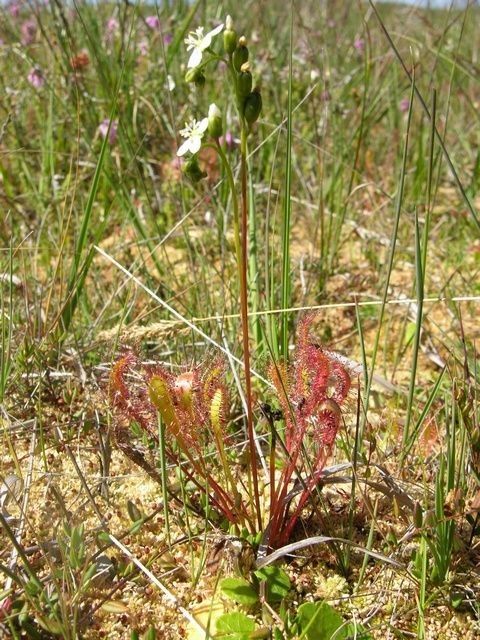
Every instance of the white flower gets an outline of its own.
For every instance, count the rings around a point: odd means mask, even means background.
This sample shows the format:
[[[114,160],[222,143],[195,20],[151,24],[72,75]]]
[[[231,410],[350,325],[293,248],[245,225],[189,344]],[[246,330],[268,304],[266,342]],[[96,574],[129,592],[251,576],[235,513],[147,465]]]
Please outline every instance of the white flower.
[[[215,103],[211,103],[209,107],[208,114],[208,118],[220,118],[223,116],[222,115],[219,109]]]
[[[211,44],[213,37],[220,33],[225,25],[221,24],[204,36],[204,27],[198,27],[195,32],[190,32],[185,41],[187,45],[187,51],[193,50],[188,61],[187,68],[196,68],[201,62],[203,53]]]
[[[167,75],[166,88],[171,92],[175,89],[176,85],[175,81],[174,80],[170,74]]]
[[[185,123],[185,128],[179,132],[182,137],[186,138],[185,142],[180,146],[177,152],[177,156],[182,156],[189,151],[190,153],[195,154],[200,150],[202,138],[208,126],[208,118],[205,118],[197,122],[194,118],[190,123]]]

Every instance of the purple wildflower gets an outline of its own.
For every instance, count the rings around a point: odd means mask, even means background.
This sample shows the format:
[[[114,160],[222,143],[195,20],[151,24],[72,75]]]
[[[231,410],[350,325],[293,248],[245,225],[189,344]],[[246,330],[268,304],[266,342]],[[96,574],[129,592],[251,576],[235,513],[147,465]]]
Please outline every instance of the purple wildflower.
[[[399,108],[402,113],[407,113],[410,107],[410,102],[408,98],[404,98],[400,101],[399,106]]]
[[[170,33],[168,33],[164,35],[163,42],[165,46],[167,46],[172,42],[173,38],[172,34]]]
[[[159,30],[160,28],[160,22],[158,17],[154,15],[150,15],[152,16],[147,16],[145,21],[149,28],[153,30]]]
[[[29,73],[27,77],[29,83],[36,89],[40,89],[44,86],[45,82],[45,78],[41,69],[35,66]]]
[[[109,129],[110,120],[107,118],[102,121],[98,127],[98,131],[101,137],[106,138],[108,133],[108,142],[112,145],[114,145],[117,139],[118,129],[118,120],[111,120],[110,132]]]

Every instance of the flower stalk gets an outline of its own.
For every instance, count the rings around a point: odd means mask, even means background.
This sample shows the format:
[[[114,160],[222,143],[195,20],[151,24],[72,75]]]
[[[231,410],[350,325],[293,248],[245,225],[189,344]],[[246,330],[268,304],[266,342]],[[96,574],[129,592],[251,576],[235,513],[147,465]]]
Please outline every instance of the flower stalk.
[[[245,382],[247,421],[247,431],[249,443],[250,464],[255,508],[259,530],[262,530],[262,523],[257,466],[257,459],[253,418],[253,406],[250,359],[248,308],[247,272],[248,262],[248,206],[247,183],[247,134],[246,125],[242,116],[241,139],[241,193],[242,211],[241,261],[239,270],[241,315],[243,346],[243,354],[245,369]]]

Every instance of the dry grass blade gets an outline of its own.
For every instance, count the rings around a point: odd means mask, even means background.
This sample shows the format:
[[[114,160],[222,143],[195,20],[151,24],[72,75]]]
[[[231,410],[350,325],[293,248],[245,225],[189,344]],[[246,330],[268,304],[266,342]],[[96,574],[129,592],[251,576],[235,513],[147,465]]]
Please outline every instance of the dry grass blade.
[[[380,553],[365,548],[360,545],[353,543],[351,540],[329,536],[314,536],[286,545],[267,555],[257,560],[256,565],[258,569],[272,564],[285,556],[294,556],[299,550],[316,545],[331,543],[339,543],[344,544],[365,554],[397,568],[406,571],[406,566],[392,558]]]
[[[228,356],[228,352],[224,347],[214,340],[192,322],[183,316],[144,284],[140,279],[133,275],[122,265],[100,247],[96,246],[95,249],[121,271],[131,280],[164,308],[172,315],[191,329],[197,334],[201,336],[208,344],[210,344],[223,353]],[[267,385],[271,384],[266,379],[257,372],[252,369],[250,374]],[[238,364],[243,367],[243,361],[232,354],[231,358]]]

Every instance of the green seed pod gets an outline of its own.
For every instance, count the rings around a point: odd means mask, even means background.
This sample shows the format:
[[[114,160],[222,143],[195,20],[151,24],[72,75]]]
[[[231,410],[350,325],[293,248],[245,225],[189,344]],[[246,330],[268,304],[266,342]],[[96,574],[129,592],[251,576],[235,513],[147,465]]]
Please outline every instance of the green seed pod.
[[[254,89],[247,97],[245,100],[243,113],[246,121],[250,124],[253,124],[258,118],[262,109],[262,100],[260,92],[258,89]]]
[[[200,89],[204,87],[206,80],[205,75],[202,73],[200,73],[196,79],[195,82],[196,87],[200,88]]]
[[[189,160],[187,160],[183,167],[183,171],[186,176],[190,179],[193,184],[196,184],[207,176],[206,172],[202,171],[198,163],[198,160],[196,156],[192,156]]]
[[[188,70],[185,76],[185,81],[188,83],[195,83],[196,86],[202,88],[205,84],[205,76],[203,72],[200,68],[196,67]]]
[[[248,61],[249,54],[248,49],[246,45],[246,39],[243,35],[238,41],[238,45],[234,51],[232,57],[234,67],[237,72],[240,72],[242,65]]]
[[[223,133],[223,127],[222,116],[220,111],[216,105],[212,103],[209,108],[208,115],[208,132],[212,138],[217,139],[221,137]]]
[[[251,93],[253,80],[252,79],[252,75],[250,71],[250,66],[248,62],[245,62],[242,66],[237,78],[237,91],[240,102],[242,104],[246,97]]]
[[[223,34],[224,42],[224,49],[227,54],[231,55],[235,51],[237,44],[237,35],[233,27],[233,22],[229,14],[226,19],[226,27]]]

